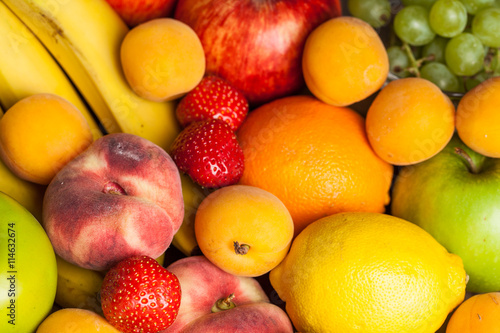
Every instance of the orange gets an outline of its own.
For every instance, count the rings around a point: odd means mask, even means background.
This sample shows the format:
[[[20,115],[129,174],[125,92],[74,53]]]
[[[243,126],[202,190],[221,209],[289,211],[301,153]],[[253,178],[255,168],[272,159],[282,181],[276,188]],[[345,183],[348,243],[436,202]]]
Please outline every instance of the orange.
[[[266,104],[254,110],[250,113],[237,134],[243,150],[245,159],[245,169],[239,184],[255,186],[273,193],[284,203],[293,218],[296,235],[306,226],[314,220],[337,212],[354,211],[384,212],[385,206],[390,201],[389,190],[393,174],[393,167],[378,157],[371,148],[365,133],[364,118],[350,108],[333,106],[309,96],[289,96]]]
[[[478,294],[471,297],[464,302],[455,310],[448,323],[446,333],[500,333],[500,292],[492,292],[490,293]]]
[[[378,34],[368,23],[353,17],[342,16],[328,20],[313,30],[307,39],[304,48],[302,62],[302,68],[306,84],[310,91],[319,99],[330,104],[340,106],[346,106],[362,100],[366,98],[378,90],[385,83],[389,70],[389,62],[386,50]]]
[[[500,105],[500,77],[493,77],[483,82],[465,94],[458,104],[456,118],[456,127],[458,135],[467,146],[479,153],[489,157],[500,158],[500,129],[498,125],[500,122],[500,114],[498,111],[498,105]]]
[[[91,144],[93,140],[92,132],[84,116],[75,106],[65,99],[56,95],[43,93],[32,95],[21,100],[12,106],[0,120],[0,157],[13,173],[25,180],[43,185],[47,185],[58,171],[68,162]]]
[[[366,131],[371,145],[380,158],[394,165],[408,165],[418,163],[430,158],[442,150],[451,139],[455,129],[455,108],[451,100],[433,83],[425,79],[412,77],[392,81],[380,91],[368,109],[366,117]]]
[[[195,232],[198,245],[203,254],[214,264],[225,271],[238,276],[247,276],[254,277],[262,275],[268,272],[283,260],[289,249],[292,240],[294,225],[289,212],[282,202],[273,194],[257,187],[241,185],[234,185],[221,188],[210,194],[201,202],[196,213],[195,222]]]

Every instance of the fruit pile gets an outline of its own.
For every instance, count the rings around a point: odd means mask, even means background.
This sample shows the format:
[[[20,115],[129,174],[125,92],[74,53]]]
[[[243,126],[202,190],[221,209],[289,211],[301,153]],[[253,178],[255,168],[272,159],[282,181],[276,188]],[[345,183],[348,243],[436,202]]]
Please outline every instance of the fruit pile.
[[[500,103],[498,0],[409,0],[398,3],[381,0],[258,0],[157,0],[153,5],[141,0],[0,0],[0,284],[1,332],[42,333],[105,332],[118,333],[222,332],[435,333],[499,332],[500,312],[500,139],[498,107]],[[460,84],[453,89],[434,80],[452,75]],[[480,47],[463,42],[473,38],[479,40]],[[448,90],[462,93],[452,101]],[[382,27],[393,33],[385,40]]]
[[[391,65],[391,73],[396,77],[418,76],[431,81],[445,91],[452,93],[464,93],[488,78],[500,75],[500,3],[495,0],[404,0],[395,2],[387,0],[349,0],[348,4],[351,14],[368,22],[374,27],[389,30],[387,40],[387,50]]]

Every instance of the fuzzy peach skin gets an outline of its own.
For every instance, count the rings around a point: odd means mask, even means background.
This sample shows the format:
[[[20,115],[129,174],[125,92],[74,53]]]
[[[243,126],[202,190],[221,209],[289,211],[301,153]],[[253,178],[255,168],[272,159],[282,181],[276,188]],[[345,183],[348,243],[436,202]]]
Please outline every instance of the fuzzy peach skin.
[[[203,256],[192,256],[180,259],[169,265],[167,269],[176,275],[180,282],[182,293],[182,299],[177,318],[170,327],[159,333],[237,333],[241,332],[278,333],[293,333],[292,323],[283,309],[271,303],[258,281],[251,277],[239,277],[226,272],[216,266]],[[233,302],[236,307],[218,312],[212,312],[211,309],[218,300],[229,296],[230,294],[234,294]]]
[[[46,231],[57,254],[67,261],[84,268],[96,270],[106,270],[119,261],[137,254],[159,257],[170,245],[173,237],[182,223],[184,212],[184,206],[179,172],[171,158],[162,148],[147,140],[131,134],[117,133],[107,135],[95,141],[90,147],[68,163],[54,178],[48,186],[44,196],[42,224]]]

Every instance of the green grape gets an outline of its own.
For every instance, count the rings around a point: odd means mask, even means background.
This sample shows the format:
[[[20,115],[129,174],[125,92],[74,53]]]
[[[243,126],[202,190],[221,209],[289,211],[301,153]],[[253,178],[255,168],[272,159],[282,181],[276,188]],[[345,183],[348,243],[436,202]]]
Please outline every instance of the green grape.
[[[458,0],[437,0],[431,8],[429,15],[429,22],[431,27],[435,33],[441,36],[450,38],[462,33],[466,26],[468,19],[467,11],[464,5]]]
[[[406,52],[399,46],[394,45],[387,48],[387,52],[389,60],[390,68],[390,72],[399,77],[402,78],[410,76],[410,72],[406,69],[410,66],[410,60]]]
[[[434,40],[427,44],[422,47],[422,53],[420,57],[425,58],[433,56],[432,61],[438,62],[445,63],[445,59],[444,55],[446,46],[450,38],[445,38],[440,36],[436,36]]]
[[[430,62],[421,67],[420,72],[421,77],[430,81],[437,85],[441,90],[451,92],[459,92],[463,91],[459,77],[452,73],[448,67],[445,64],[437,62]]]
[[[432,6],[436,1],[437,0],[403,0],[401,1],[404,6],[418,5],[428,8],[426,9],[430,9]]]
[[[496,48],[500,47],[500,8],[492,7],[491,8],[481,9],[474,17],[472,23],[472,33],[480,39],[483,44],[487,46]]]
[[[468,91],[472,89],[476,86],[490,77],[485,71],[482,71],[472,77],[466,78],[465,83],[465,89]]]
[[[435,35],[429,24],[429,14],[427,9],[421,6],[413,5],[402,8],[395,16],[393,26],[396,35],[403,41],[414,46],[421,46],[429,43],[434,39]]]
[[[485,55],[485,49],[481,42],[477,37],[470,33],[463,33],[452,38],[448,43],[445,50],[445,57],[446,63],[453,73],[460,76],[471,76],[477,74],[483,67],[483,62]]]
[[[360,19],[361,19],[369,24],[374,28],[378,28],[385,25],[390,21],[391,17],[391,5],[389,0],[348,0],[347,6],[351,15]]]
[[[480,10],[494,5],[495,4],[495,0],[460,0],[464,5],[466,9],[469,14],[474,15]]]

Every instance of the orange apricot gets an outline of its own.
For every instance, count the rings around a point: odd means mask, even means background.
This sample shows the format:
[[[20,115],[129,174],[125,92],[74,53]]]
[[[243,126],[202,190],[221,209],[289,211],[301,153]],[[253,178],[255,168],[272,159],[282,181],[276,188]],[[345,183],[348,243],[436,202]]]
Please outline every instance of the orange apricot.
[[[268,272],[282,261],[288,252],[294,233],[294,225],[290,214],[284,204],[274,195],[260,188],[244,185],[232,185],[218,189],[207,196],[199,206],[195,218],[195,234],[200,250],[210,261],[223,270],[232,274],[240,276],[259,276]]]
[[[465,94],[460,101],[457,107],[456,120],[456,126],[457,132],[462,141],[470,148],[479,153],[489,157],[500,158],[500,128],[498,124],[500,123],[500,112],[497,111],[500,104],[500,77],[494,77],[484,81]]]
[[[205,54],[200,40],[192,28],[180,21],[172,18],[159,18],[147,22],[135,27],[128,32],[122,43],[120,53],[122,67],[127,81],[136,94],[146,99],[159,102],[177,99],[195,87],[201,80],[205,72]]]
[[[383,88],[375,98],[367,111],[365,126],[370,144],[380,158],[394,165],[408,165],[418,163],[430,158],[442,150],[451,139],[455,129],[455,108],[452,102],[433,82],[420,78],[413,77],[392,81]]]
[[[500,333],[500,292],[492,292],[490,293],[477,294],[469,298],[460,305],[455,311],[447,324],[446,333]]]
[[[310,91],[319,99],[326,103],[337,106],[346,106],[365,99],[380,89],[386,80],[389,70],[388,56],[382,41],[376,31],[368,23],[353,17],[342,16],[328,20],[311,32],[306,41],[303,54],[302,68],[306,84]]]
[[[63,308],[52,313],[41,323],[36,332],[37,333],[51,333],[55,332],[64,333],[76,333],[74,332],[89,333],[99,332],[102,333],[121,333],[103,317],[89,310],[77,308]]]
[[[10,108],[0,120],[0,156],[9,169],[20,178],[25,180],[43,185],[47,185],[62,167],[91,144],[93,140],[92,132],[84,116],[75,106],[65,99],[56,95],[44,93],[29,96],[19,101]]]

